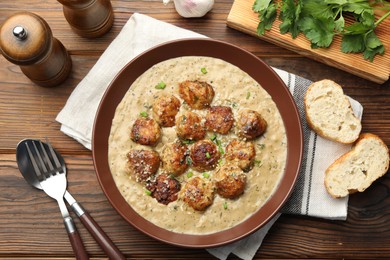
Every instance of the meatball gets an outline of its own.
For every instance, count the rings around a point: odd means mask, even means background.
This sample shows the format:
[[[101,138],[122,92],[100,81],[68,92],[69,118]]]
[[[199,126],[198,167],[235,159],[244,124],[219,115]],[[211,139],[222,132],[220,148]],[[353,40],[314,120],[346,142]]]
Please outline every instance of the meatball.
[[[128,169],[131,177],[135,179],[138,182],[144,182],[156,173],[159,167],[160,163],[160,158],[158,153],[152,150],[145,150],[132,150],[127,154],[128,162]]]
[[[152,146],[156,145],[159,140],[161,136],[161,131],[160,127],[157,122],[153,119],[140,117],[141,118],[137,118],[132,127],[130,136],[133,141],[140,144],[144,145],[148,145]]]
[[[194,209],[200,211],[204,210],[213,203],[214,195],[214,187],[213,182],[207,179],[198,176],[190,179],[188,181],[181,192],[181,196],[184,202],[186,203]]]
[[[161,152],[162,165],[164,172],[178,176],[185,172],[188,167],[187,160],[188,149],[186,145],[179,143],[170,143],[172,144],[167,144],[163,149],[162,154]]]
[[[251,140],[256,138],[262,135],[265,131],[267,127],[267,123],[263,117],[257,112],[252,110],[244,110],[239,113],[239,117],[237,121],[238,135],[249,140]]]
[[[203,109],[209,107],[213,99],[215,94],[212,86],[205,82],[199,81],[191,81],[187,80],[179,84],[179,94],[181,98],[185,100],[185,101],[191,108],[196,109]]]
[[[244,171],[249,171],[253,166],[254,160],[256,153],[255,148],[253,143],[251,142],[240,141],[236,139],[234,139],[226,146],[225,155],[226,160],[235,163]]]
[[[178,136],[180,139],[189,140],[198,140],[203,139],[206,133],[206,131],[202,123],[202,118],[197,114],[193,112],[186,112],[182,114],[176,119],[176,132]]]
[[[156,179],[147,183],[146,187],[150,192],[152,197],[156,199],[159,203],[167,205],[168,204],[178,199],[178,192],[180,191],[181,187],[180,182],[174,178],[171,177],[165,174],[161,174],[156,177]]]
[[[233,113],[230,107],[222,106],[215,106],[209,108],[207,113],[206,118],[205,126],[207,130],[215,132],[222,134],[227,134],[233,125],[234,121]]]
[[[212,141],[208,140],[202,140],[195,143],[194,143],[190,150],[190,158],[192,163],[192,167],[198,171],[208,171],[213,169],[216,167],[221,156],[220,152],[219,152],[217,147]]]
[[[171,127],[175,125],[175,117],[178,112],[180,108],[180,103],[179,99],[172,95],[164,95],[159,97],[155,100],[155,101],[153,105],[153,116],[160,126],[165,127]]]
[[[215,179],[216,191],[221,197],[232,199],[236,198],[243,193],[246,185],[246,176],[244,172],[236,165],[232,164],[225,164],[217,171],[214,177]]]

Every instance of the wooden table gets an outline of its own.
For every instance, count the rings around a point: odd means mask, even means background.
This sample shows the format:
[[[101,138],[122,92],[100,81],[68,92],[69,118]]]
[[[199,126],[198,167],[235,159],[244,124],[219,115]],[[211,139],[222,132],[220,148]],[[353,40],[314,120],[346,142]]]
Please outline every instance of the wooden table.
[[[62,7],[57,1],[27,0],[0,1],[0,22],[16,11],[25,10],[34,12],[41,16],[49,23],[55,36],[63,43],[70,53],[73,61],[73,70],[68,80],[60,86],[49,89],[36,86],[25,77],[17,66],[10,63],[0,56],[0,259],[72,259],[73,255],[56,203],[42,192],[33,189],[26,183],[19,172],[15,159],[15,147],[22,138],[49,138],[54,146],[63,154],[68,168],[68,186],[70,191],[84,206],[129,259],[172,259],[195,258],[205,259],[214,258],[203,249],[198,250],[174,247],[152,239],[136,230],[122,219],[111,206],[100,188],[94,170],[91,152],[59,130],[60,126],[54,119],[76,86],[87,73],[133,13],[138,12],[208,36],[212,38],[235,44],[253,53],[271,65],[305,77],[313,81],[328,78],[341,84],[347,93],[364,105],[363,132],[370,132],[381,136],[386,143],[390,145],[390,82],[378,85],[265,42],[227,27],[225,22],[234,0],[217,0],[211,13],[201,19],[184,19],[177,14],[172,3],[164,7],[162,0],[140,1],[111,0],[116,15],[113,29],[102,38],[89,40],[77,36],[69,27],[63,16]],[[384,176],[365,192],[350,196],[348,221],[333,221],[308,217],[283,215],[271,229],[255,258],[390,258],[390,176]],[[76,217],[75,219],[89,255],[95,259],[106,259],[105,255]]]

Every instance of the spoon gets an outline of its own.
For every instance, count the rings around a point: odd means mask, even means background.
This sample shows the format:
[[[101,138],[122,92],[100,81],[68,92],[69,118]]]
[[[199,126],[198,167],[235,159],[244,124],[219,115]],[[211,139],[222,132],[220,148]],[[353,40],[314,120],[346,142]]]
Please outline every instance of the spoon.
[[[70,193],[66,189],[64,196],[65,199],[70,206],[93,237],[101,247],[110,259],[117,259],[119,260],[126,259],[123,255],[101,228],[94,220],[89,213],[84,210],[82,206],[78,203]],[[16,150],[16,158],[19,170],[27,182],[34,187],[38,189],[43,190],[38,179],[34,173],[34,169],[32,164],[28,156],[28,152],[25,143],[33,141],[40,141],[38,140],[28,139],[24,139],[18,143]],[[56,154],[63,170],[65,173],[66,169],[65,162],[62,156],[55,150],[54,151]],[[48,147],[46,143],[42,142],[46,149]]]

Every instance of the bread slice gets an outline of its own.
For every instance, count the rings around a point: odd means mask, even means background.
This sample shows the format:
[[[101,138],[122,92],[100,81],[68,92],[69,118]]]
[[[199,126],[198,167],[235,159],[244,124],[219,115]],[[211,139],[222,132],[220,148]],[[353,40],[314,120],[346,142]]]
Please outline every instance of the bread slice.
[[[325,175],[325,186],[330,195],[336,198],[343,197],[355,192],[362,192],[366,189],[377,179],[382,176],[388,171],[389,165],[389,151],[387,146],[377,135],[366,133],[361,135],[350,151],[343,155],[327,168]]]
[[[354,114],[347,96],[344,95],[342,87],[333,81],[325,79],[311,84],[308,89],[304,98],[306,117],[309,126],[318,134],[325,138],[342,143],[352,143],[358,139],[362,127],[360,121]]]

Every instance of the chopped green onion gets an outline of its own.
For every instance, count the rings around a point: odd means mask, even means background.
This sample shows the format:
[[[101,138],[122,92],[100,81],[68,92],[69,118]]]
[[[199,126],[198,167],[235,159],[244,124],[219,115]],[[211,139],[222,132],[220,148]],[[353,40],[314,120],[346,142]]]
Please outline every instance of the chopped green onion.
[[[201,71],[203,74],[207,74],[207,72],[206,68],[203,67],[202,66]]]
[[[204,174],[203,172],[203,177],[208,178],[210,177],[210,174],[206,172]]]
[[[210,140],[215,141],[217,138],[216,134],[213,134],[210,138]]]
[[[221,154],[223,155],[225,153],[221,145],[218,145],[218,149]]]
[[[221,140],[217,139],[216,135],[214,134],[215,135],[211,137],[211,139],[218,147],[219,152],[222,154],[224,154],[224,150],[223,149]],[[210,157],[207,157],[207,154],[206,157],[208,158]]]
[[[192,161],[190,157],[186,157],[186,163],[187,165],[191,165],[192,163]]]
[[[219,159],[218,164],[220,167],[222,164],[223,160],[221,159]]]
[[[185,175],[189,178],[191,178],[193,176],[193,172],[189,172]]]
[[[207,159],[211,158],[210,153],[208,152],[206,152],[205,156],[206,154],[206,158],[209,158]]]
[[[140,115],[143,117],[148,117],[148,113],[144,111],[143,111],[139,113],[141,114]]]
[[[249,99],[251,95],[251,93],[249,92],[247,92],[246,99]]]
[[[184,144],[191,144],[195,142],[194,140],[182,140],[181,142]]]
[[[152,192],[150,190],[146,189],[145,188],[145,193],[146,195],[151,196],[152,194]]]
[[[228,205],[226,201],[225,201],[223,205],[224,209],[227,210],[228,209]]]
[[[155,87],[157,89],[165,89],[166,85],[163,81],[159,82]]]
[[[262,165],[262,161],[260,160],[254,160],[254,164],[259,167],[263,166]]]

